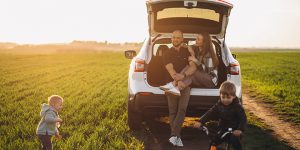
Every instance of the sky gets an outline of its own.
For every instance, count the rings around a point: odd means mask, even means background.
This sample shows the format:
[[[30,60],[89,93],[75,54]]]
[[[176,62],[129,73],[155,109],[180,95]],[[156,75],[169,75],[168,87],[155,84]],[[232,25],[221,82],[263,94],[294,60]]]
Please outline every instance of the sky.
[[[14,42],[22,44],[61,43],[66,43],[74,40],[95,41],[124,42],[142,42],[146,37],[148,30],[147,16],[145,0],[130,0],[128,1],[122,0],[44,0],[0,0],[0,18],[1,22],[0,29],[0,42]],[[300,48],[300,13],[300,0],[232,0],[234,7],[231,12],[230,20],[227,31],[226,39],[228,46],[243,47],[275,47]]]

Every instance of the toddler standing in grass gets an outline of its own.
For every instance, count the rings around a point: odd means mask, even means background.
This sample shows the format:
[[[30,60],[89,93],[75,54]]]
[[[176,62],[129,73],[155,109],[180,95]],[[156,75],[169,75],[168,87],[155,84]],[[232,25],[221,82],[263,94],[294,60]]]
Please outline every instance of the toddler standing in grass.
[[[59,133],[58,129],[59,125],[62,121],[63,120],[59,117],[58,112],[61,111],[63,102],[63,98],[61,96],[55,95],[51,95],[53,96],[48,97],[48,104],[44,103],[43,105],[42,103],[42,108],[40,114],[42,118],[39,123],[37,128],[36,133],[42,145],[42,149],[45,150],[52,150],[52,147],[51,138],[54,134],[57,139],[61,139],[61,135]]]

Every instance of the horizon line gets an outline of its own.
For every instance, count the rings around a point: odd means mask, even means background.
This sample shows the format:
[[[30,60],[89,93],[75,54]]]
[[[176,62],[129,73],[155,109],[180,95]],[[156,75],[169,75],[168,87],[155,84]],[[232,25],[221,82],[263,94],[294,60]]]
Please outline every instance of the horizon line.
[[[27,43],[9,42],[4,42],[0,41],[0,45],[3,44],[12,44],[22,46],[31,45],[35,46],[48,45],[65,45],[72,44],[74,42],[87,42],[86,45],[89,42],[95,42],[101,44],[101,43],[114,44],[118,44],[122,45],[127,44],[143,44],[143,41],[134,41],[116,42],[111,42],[107,40],[103,41],[89,40],[72,40],[74,41],[66,42],[54,42],[36,43]],[[227,46],[230,48],[236,48],[241,49],[239,48],[248,49],[300,49],[300,47],[296,47],[292,46],[288,47],[284,46]]]

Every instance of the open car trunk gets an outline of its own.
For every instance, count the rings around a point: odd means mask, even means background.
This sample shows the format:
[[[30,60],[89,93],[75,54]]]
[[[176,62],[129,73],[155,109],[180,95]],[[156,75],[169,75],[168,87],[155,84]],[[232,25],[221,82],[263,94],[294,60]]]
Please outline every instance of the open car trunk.
[[[191,1],[177,0],[148,0],[147,3],[148,14],[149,30],[150,37],[154,37],[158,34],[165,33],[171,33],[175,30],[180,30],[184,33],[197,33],[205,31],[210,34],[215,35],[219,38],[223,38],[225,34],[226,28],[228,22],[228,18],[232,5],[222,0],[195,0]]]
[[[157,87],[161,86],[166,84],[166,76],[168,73],[163,63],[162,56],[159,56],[157,50],[159,46],[164,45],[170,47],[171,47],[171,40],[169,39],[160,39],[154,42],[152,49],[152,56],[150,61],[147,65],[146,69],[147,75],[147,81],[150,86]],[[215,40],[212,40],[213,44],[215,48],[215,51],[219,61],[219,65],[217,70],[218,72],[218,83],[216,87],[213,88],[218,88],[223,82],[227,80],[227,74],[228,70],[223,61],[222,60],[222,56],[221,47],[219,43]],[[187,43],[188,44],[191,39],[185,39],[185,43]],[[202,88],[196,86],[192,84],[191,87],[194,88]],[[162,51],[162,55],[166,54]],[[162,50],[165,51],[169,49],[167,49]]]
[[[152,56],[150,61],[148,64],[146,72],[147,72],[147,80],[148,84],[154,87],[166,84],[163,75],[168,73],[163,65],[161,57],[156,56],[155,45],[158,44],[165,44],[171,46],[171,41],[160,41],[155,39],[161,35],[167,35],[171,33],[175,30],[180,30],[184,33],[189,35],[204,32],[206,32],[218,39],[223,39],[225,36],[227,23],[230,12],[233,6],[229,3],[224,0],[156,0],[148,0],[147,3],[148,18],[149,28],[149,33],[153,43]],[[218,57],[220,63],[218,67],[218,84],[216,88],[220,86],[226,79],[227,69],[222,60],[222,56],[220,44],[216,41],[213,41],[216,49],[216,53]],[[192,88],[198,88],[196,87],[192,85]],[[188,39],[185,39],[187,44]]]

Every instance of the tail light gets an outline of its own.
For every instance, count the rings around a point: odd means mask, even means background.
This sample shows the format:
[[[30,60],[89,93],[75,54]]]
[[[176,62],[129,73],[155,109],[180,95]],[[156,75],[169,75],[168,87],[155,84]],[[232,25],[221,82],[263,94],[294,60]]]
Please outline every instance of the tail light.
[[[211,145],[210,148],[210,150],[217,150],[217,147],[215,145]]]
[[[145,61],[141,59],[136,59],[135,62],[135,70],[133,71],[138,72],[144,72],[145,70]]]
[[[141,92],[137,94],[144,96],[149,96],[153,94],[154,93],[148,92]]]
[[[239,63],[235,62],[237,63],[234,63],[230,64],[230,70],[229,70],[231,75],[239,75],[240,70],[239,69],[239,65],[240,67]]]

